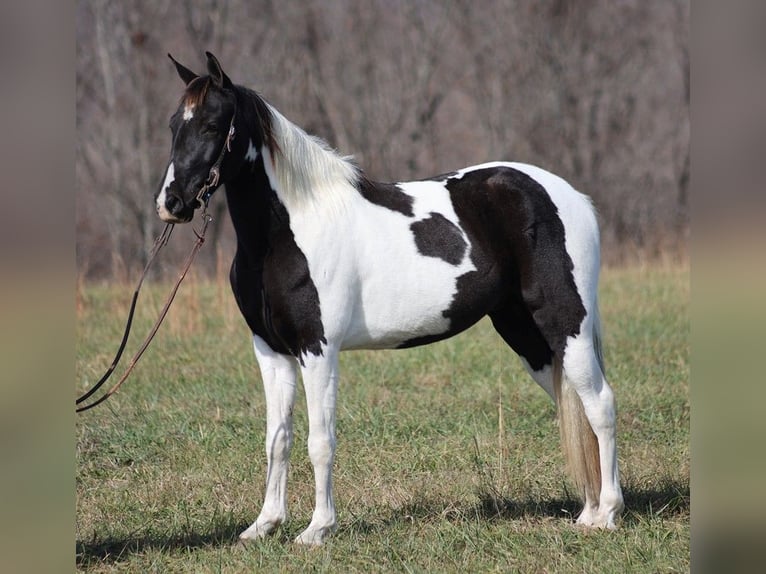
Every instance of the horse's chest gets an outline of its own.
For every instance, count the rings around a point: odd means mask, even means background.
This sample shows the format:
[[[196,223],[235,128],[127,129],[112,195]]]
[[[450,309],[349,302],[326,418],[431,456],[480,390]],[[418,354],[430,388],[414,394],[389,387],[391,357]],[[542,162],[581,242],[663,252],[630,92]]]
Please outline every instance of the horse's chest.
[[[293,234],[287,233],[271,244],[262,258],[255,262],[247,262],[245,258],[237,256],[232,271],[232,285],[238,305],[251,330],[269,343],[273,350],[298,357],[310,352],[315,355],[322,354],[322,345],[326,343],[317,288],[312,279],[305,256],[295,243]]]

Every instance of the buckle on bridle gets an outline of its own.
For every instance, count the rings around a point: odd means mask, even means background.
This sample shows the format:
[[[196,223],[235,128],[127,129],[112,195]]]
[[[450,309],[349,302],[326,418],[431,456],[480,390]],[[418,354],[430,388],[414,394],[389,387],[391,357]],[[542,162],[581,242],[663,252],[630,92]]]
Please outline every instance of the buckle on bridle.
[[[220,178],[220,171],[218,166],[213,166],[210,171],[207,180],[198,193],[195,200],[203,207],[207,208],[210,198]]]
[[[206,181],[205,187],[211,188],[217,186],[220,176],[220,170],[219,166],[215,165],[210,170],[207,182]]]

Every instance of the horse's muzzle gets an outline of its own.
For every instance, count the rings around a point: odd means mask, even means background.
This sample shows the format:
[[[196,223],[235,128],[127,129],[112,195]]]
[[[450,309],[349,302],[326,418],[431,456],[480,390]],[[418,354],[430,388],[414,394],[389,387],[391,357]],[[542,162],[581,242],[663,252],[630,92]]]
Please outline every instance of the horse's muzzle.
[[[170,223],[183,223],[191,221],[194,215],[194,210],[201,205],[196,199],[192,199],[189,203],[185,202],[181,195],[177,192],[177,185],[172,184],[162,191],[157,198],[156,209],[159,216],[163,221]]]

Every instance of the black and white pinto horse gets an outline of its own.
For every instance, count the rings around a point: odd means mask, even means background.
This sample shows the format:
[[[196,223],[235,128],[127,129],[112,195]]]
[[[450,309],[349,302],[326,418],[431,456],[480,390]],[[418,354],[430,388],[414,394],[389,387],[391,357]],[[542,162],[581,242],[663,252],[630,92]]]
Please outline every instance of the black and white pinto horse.
[[[321,140],[305,133],[252,90],[233,84],[212,54],[207,53],[207,76],[200,76],[173,60],[186,89],[170,124],[173,138],[170,161],[156,199],[157,214],[166,222],[187,223],[216,186],[223,183],[238,244],[230,276],[235,299],[250,329],[265,389],[267,415],[265,500],[258,519],[239,536],[243,539],[262,538],[287,519],[287,484],[297,373],[301,370],[309,417],[308,451],[315,473],[316,498],[312,521],[296,542],[318,545],[337,528],[331,476],[336,442],[334,429],[340,350],[404,348],[430,343],[462,332],[487,314],[501,337],[520,356],[533,379],[552,397],[558,409],[563,450],[585,505],[576,522],[589,527],[613,528],[623,506],[616,450],[614,396],[605,378],[600,346],[597,289],[600,261],[599,231],[591,202],[559,177],[531,165],[501,162],[481,164],[425,180],[399,183],[372,182],[350,159],[339,156]],[[204,187],[213,167],[221,170],[212,187]]]

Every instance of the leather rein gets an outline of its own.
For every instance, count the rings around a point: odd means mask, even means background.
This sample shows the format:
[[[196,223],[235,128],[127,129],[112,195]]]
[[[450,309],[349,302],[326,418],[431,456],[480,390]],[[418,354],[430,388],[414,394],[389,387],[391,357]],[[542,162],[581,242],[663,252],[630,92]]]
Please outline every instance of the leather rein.
[[[231,143],[235,136],[236,98],[235,107],[224,144],[216,161],[210,169],[207,180],[196,196],[196,201],[203,207],[201,231],[194,231],[197,238],[168,297],[159,315],[144,341],[134,355],[122,376],[104,395],[88,404],[80,406],[99,390],[110,377],[118,364],[126,345],[130,332],[135,309],[141,286],[158,252],[169,240],[174,224],[168,223],[155,241],[146,264],[134,291],[124,332],[119,348],[111,364],[102,377],[91,388],[76,399],[76,413],[84,412],[102,403],[115,393],[127,378],[154,337],[169,310],[182,281],[190,268],[195,257],[205,240],[205,234],[212,217],[207,211],[208,203],[220,180],[220,170],[225,154],[231,151]]]

